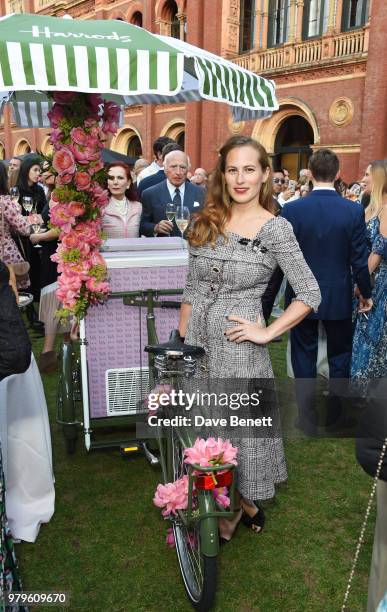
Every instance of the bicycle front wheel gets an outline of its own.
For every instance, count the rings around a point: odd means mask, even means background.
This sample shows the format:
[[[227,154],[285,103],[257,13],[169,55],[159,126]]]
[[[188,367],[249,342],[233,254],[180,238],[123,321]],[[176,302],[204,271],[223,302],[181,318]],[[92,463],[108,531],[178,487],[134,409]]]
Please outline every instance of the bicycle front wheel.
[[[207,518],[196,522],[194,526],[188,527],[180,517],[176,517],[173,522],[173,530],[175,538],[176,550],[184,585],[189,598],[194,608],[201,612],[206,612],[212,608],[215,597],[217,582],[218,523],[216,518]],[[183,454],[184,448],[175,430],[172,435],[172,456],[174,481],[187,473],[187,468],[183,461]],[[212,493],[202,491],[199,495],[199,512],[214,510]],[[206,500],[206,492],[210,494]],[[205,554],[210,552],[213,554]]]

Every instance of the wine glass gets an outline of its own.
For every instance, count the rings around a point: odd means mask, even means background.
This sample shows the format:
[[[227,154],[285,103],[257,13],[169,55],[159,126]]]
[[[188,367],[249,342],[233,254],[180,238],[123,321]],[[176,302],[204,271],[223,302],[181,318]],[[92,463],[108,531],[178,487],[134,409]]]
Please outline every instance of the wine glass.
[[[176,216],[175,221],[179,230],[180,230],[183,240],[183,245],[185,245],[184,239],[183,235],[189,223],[190,217],[190,212],[189,208],[185,207],[182,207],[178,209]]]
[[[33,202],[32,197],[29,197],[25,196],[24,198],[23,196],[22,203],[23,207],[26,212],[31,213],[33,206]]]
[[[10,194],[11,199],[14,204],[18,203],[19,198],[20,194],[18,187],[15,186],[15,187],[10,188],[9,192]]]
[[[166,204],[166,216],[169,221],[173,222],[174,219],[177,213],[177,210],[176,205],[174,202],[170,202]]]
[[[39,234],[43,226],[43,224],[38,221],[33,220],[31,224],[31,227],[34,234],[36,233]],[[34,248],[41,248],[41,245],[38,243],[34,245]]]

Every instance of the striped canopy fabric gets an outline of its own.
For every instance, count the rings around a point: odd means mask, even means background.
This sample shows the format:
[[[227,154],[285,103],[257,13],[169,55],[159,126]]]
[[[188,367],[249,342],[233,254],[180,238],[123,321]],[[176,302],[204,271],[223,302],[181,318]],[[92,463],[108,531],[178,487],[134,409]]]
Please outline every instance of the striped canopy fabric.
[[[29,127],[49,126],[47,114],[51,104],[49,91],[73,91],[97,93],[122,105],[136,104],[185,102],[205,99],[228,103],[232,107],[235,120],[265,117],[278,108],[274,83],[221,58],[176,39],[154,35],[143,29],[117,20],[76,20],[25,14],[14,14],[0,18],[0,106],[6,99],[12,104],[16,121],[19,125]]]

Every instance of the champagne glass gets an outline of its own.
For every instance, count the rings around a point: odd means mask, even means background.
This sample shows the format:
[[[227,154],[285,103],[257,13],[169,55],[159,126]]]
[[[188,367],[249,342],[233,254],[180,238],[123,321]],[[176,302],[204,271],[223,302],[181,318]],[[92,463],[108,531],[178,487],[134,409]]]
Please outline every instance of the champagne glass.
[[[23,197],[22,202],[23,207],[26,212],[31,213],[33,206],[33,201],[31,197]]]
[[[183,247],[185,244],[184,237],[183,235],[189,223],[190,217],[190,210],[186,207],[182,207],[178,209],[176,216],[175,221],[179,230],[180,230],[183,240]]]
[[[39,222],[32,221],[31,226],[34,234],[36,233],[40,233],[42,226],[43,225]],[[34,245],[34,248],[41,248],[41,245],[38,243]]]
[[[169,221],[173,222],[174,219],[177,213],[177,211],[176,206],[174,202],[169,202],[171,203],[167,203],[166,208],[166,216]]]
[[[14,204],[18,203],[19,198],[20,194],[18,187],[15,186],[15,187],[10,188],[10,191],[9,191],[11,199]]]

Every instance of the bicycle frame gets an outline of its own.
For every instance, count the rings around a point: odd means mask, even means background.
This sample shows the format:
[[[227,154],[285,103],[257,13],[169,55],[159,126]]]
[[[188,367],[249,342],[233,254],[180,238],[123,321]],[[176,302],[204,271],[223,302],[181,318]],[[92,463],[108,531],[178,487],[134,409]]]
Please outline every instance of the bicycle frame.
[[[230,509],[235,507],[235,465],[228,464],[221,467],[217,466],[204,468],[198,465],[189,466],[188,471],[189,478],[188,505],[187,511],[178,511],[179,517],[187,528],[193,527],[199,522],[202,538],[202,549],[204,554],[210,557],[216,556],[219,551],[217,520],[222,517],[232,521],[236,514],[235,510],[226,510],[217,504],[211,490],[195,489],[198,502],[198,508],[193,508],[193,495],[196,476],[195,471],[216,475],[217,472],[232,471],[232,483],[229,491],[230,499]],[[160,452],[159,458],[164,480],[164,482],[171,482],[173,478],[173,463],[172,459],[173,447],[173,430],[175,431],[183,447],[192,446],[195,440],[186,429],[175,426],[167,431],[157,427],[157,440]],[[155,322],[154,307],[159,305],[154,303],[153,296],[175,295],[182,292],[175,289],[167,290],[154,290],[150,289],[142,292],[131,292],[123,298],[126,305],[147,306],[147,314],[146,318],[147,324],[148,342],[153,345],[158,344],[158,340]],[[154,355],[149,352],[149,370],[150,384],[154,384]],[[170,381],[173,387],[177,384],[177,377],[172,377]],[[173,416],[171,409],[166,406],[165,413],[169,416]],[[174,307],[176,303],[171,303],[170,307]]]

